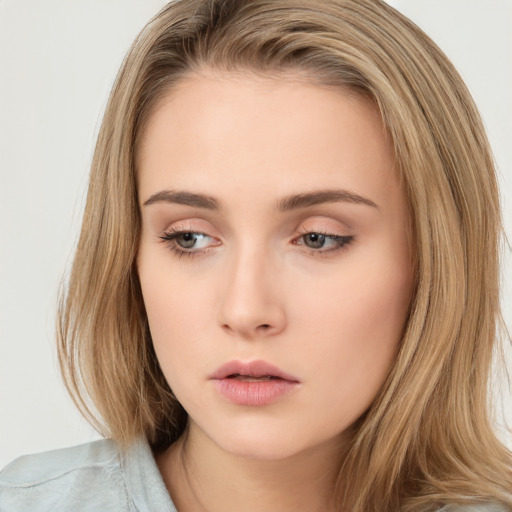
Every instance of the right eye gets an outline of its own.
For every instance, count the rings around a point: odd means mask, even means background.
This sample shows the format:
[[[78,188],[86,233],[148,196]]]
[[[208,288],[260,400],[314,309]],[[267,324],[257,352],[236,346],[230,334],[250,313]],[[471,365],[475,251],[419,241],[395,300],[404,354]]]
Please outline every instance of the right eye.
[[[159,238],[174,252],[180,257],[184,255],[193,256],[206,252],[212,244],[211,243],[212,237],[200,232],[184,231],[170,231],[168,232],[164,232]]]

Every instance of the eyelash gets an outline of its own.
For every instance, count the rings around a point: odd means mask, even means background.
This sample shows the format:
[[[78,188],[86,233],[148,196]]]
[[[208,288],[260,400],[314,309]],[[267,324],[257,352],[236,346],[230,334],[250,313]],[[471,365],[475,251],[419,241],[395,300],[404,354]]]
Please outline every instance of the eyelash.
[[[305,244],[294,241],[294,245],[302,245],[306,248],[307,252],[315,256],[320,257],[326,257],[333,253],[346,249],[354,240],[354,236],[348,235],[337,235],[325,232],[319,231],[302,231],[298,239],[300,239],[308,235],[319,235],[332,240],[334,247],[330,249],[324,250],[318,250],[305,246]]]
[[[171,230],[163,233],[159,238],[164,244],[180,258],[183,256],[194,257],[207,253],[212,248],[207,248],[199,251],[187,250],[179,247],[176,242],[176,239],[180,236],[185,234],[200,235],[208,237],[205,233],[188,230]],[[306,248],[308,253],[318,257],[325,257],[332,253],[337,252],[344,249],[353,242],[355,236],[348,236],[336,235],[318,231],[305,231],[299,235],[299,239],[311,234],[323,236],[334,241],[336,245],[335,247],[327,250],[317,250],[310,248]],[[305,244],[294,241],[295,245],[303,245]]]
[[[181,235],[188,234],[208,236],[204,233],[188,230],[173,230],[164,232],[159,238],[162,242],[172,251],[180,258],[183,256],[194,257],[209,252],[210,248],[205,249],[201,251],[190,251],[179,247],[176,243],[176,239]]]

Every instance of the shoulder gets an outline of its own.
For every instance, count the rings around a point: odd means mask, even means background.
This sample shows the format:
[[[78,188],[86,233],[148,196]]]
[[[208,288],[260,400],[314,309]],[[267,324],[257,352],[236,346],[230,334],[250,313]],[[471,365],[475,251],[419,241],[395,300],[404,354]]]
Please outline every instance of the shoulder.
[[[102,440],[82,445],[18,458],[0,472],[0,512],[35,511],[39,512],[54,511],[78,511],[82,512],[103,511],[129,512],[151,510],[153,506],[160,510],[175,510],[166,491],[153,458],[150,448],[145,441],[140,441],[124,451],[120,451],[117,444],[111,440]],[[156,495],[151,497],[152,503],[148,502],[145,490],[148,483],[152,485]]]
[[[118,465],[118,453],[115,443],[110,440],[101,440],[82,445],[19,457],[3,469],[0,473],[0,485],[8,485],[24,487],[31,486],[36,486],[51,480],[58,479],[66,474],[82,470],[101,470],[112,465]]]
[[[41,511],[50,510],[100,510],[106,506],[116,504],[119,510],[130,510],[127,503],[128,499],[124,489],[120,467],[120,458],[115,442],[108,440],[101,440],[83,445],[20,457],[6,467],[0,474],[0,511],[35,510]],[[88,504],[88,508],[84,508],[84,500]]]

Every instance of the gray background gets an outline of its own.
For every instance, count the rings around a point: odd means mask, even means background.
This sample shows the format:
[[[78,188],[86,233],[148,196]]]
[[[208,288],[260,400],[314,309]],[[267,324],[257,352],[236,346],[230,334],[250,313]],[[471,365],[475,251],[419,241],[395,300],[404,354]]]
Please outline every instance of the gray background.
[[[75,410],[60,381],[53,345],[54,316],[58,283],[70,263],[80,224],[93,145],[112,82],[126,50],[145,22],[165,4],[164,0],[0,0],[0,468],[17,455],[84,442],[99,437]],[[389,0],[422,27],[451,58],[467,82],[481,110],[499,167],[505,225],[509,238],[512,234],[512,0]],[[507,326],[511,327],[512,267],[511,250],[504,250],[504,276],[503,305]],[[512,422],[512,399],[503,376],[497,376],[496,388],[502,390],[498,408],[500,424]],[[512,358],[509,350],[507,365],[512,370]]]

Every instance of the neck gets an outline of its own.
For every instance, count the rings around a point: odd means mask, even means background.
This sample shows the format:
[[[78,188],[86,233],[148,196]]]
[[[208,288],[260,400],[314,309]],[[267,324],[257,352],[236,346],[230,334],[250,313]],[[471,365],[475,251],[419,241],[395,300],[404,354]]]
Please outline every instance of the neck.
[[[332,499],[339,466],[339,440],[311,448],[283,459],[271,460],[248,459],[226,452],[216,445],[197,428],[191,428],[180,439],[164,452],[156,457],[157,463],[166,485],[179,512],[195,511],[208,512],[237,512],[241,510],[248,512],[307,510],[313,512],[335,510]]]

